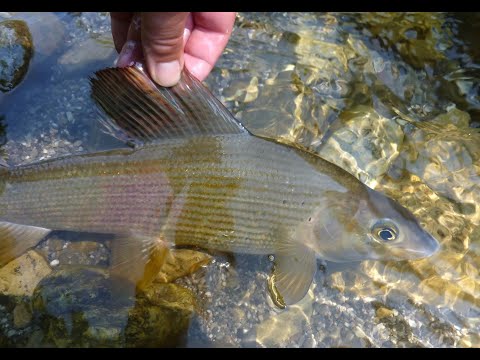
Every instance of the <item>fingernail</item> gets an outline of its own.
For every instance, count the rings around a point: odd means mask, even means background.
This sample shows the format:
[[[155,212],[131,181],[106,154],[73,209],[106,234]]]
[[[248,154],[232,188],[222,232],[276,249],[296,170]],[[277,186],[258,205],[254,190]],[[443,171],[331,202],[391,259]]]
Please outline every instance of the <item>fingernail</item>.
[[[129,66],[134,61],[133,56],[134,52],[136,48],[139,44],[137,41],[129,40],[124,45],[116,60],[114,62],[114,66],[120,67],[124,67]]]
[[[180,80],[181,72],[180,64],[178,60],[164,63],[157,63],[154,67],[153,72],[151,75],[154,81],[158,84],[162,86],[169,87],[174,86]]]
[[[184,45],[186,44],[191,34],[191,31],[189,29],[185,28],[184,30],[183,37]]]

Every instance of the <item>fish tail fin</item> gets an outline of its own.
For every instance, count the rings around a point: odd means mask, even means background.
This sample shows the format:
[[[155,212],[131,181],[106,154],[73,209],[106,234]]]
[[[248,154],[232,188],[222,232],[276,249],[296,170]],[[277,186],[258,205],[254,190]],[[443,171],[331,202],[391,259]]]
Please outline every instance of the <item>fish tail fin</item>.
[[[43,228],[23,225],[0,221],[0,267],[26,252],[28,249],[33,247],[39,243],[42,239],[46,237],[51,230]]]

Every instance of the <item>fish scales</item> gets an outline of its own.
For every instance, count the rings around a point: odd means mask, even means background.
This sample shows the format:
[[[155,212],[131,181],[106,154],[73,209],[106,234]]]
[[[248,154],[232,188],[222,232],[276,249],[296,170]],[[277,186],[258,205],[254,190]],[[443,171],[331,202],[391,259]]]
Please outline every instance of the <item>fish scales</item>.
[[[261,139],[233,135],[199,138],[193,143],[183,139],[148,146],[144,149],[104,157],[100,152],[97,159],[89,155],[77,155],[37,167],[30,165],[13,170],[6,179],[6,186],[0,200],[4,204],[1,215],[2,220],[55,229],[116,233],[135,229],[145,235],[158,235],[168,216],[175,197],[184,197],[185,205],[177,216],[181,221],[177,229],[172,230],[178,239],[166,233],[166,238],[173,238],[176,245],[186,244],[225,250],[247,249],[251,253],[266,253],[274,251],[272,233],[265,232],[283,223],[292,228],[308,218],[313,208],[319,205],[320,193],[327,190],[341,190],[342,186],[326,173],[323,178],[315,177],[316,182],[312,182],[312,173],[317,172],[292,150],[279,145],[272,152],[272,144]],[[220,155],[212,163],[212,149],[220,149]],[[210,235],[222,232],[226,236],[215,238]],[[226,222],[226,212],[235,222]],[[232,193],[229,184],[235,184]]]

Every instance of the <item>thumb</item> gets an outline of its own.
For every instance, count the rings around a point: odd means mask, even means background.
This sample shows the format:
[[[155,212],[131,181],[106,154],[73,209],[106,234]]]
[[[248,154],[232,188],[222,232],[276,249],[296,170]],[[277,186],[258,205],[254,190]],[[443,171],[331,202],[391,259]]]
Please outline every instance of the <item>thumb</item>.
[[[173,86],[179,81],[184,62],[183,56],[184,50],[184,43],[183,36],[188,12],[160,12],[156,13],[153,12],[149,13],[142,13],[142,23],[141,36],[146,65],[150,75],[154,81],[163,86]]]

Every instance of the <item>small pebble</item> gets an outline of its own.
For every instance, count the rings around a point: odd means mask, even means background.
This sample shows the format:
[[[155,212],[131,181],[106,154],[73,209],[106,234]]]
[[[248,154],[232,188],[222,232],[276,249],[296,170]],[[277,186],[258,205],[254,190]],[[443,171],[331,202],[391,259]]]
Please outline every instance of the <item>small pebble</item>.
[[[54,267],[59,265],[59,260],[57,259],[55,259],[50,262],[50,266]]]

